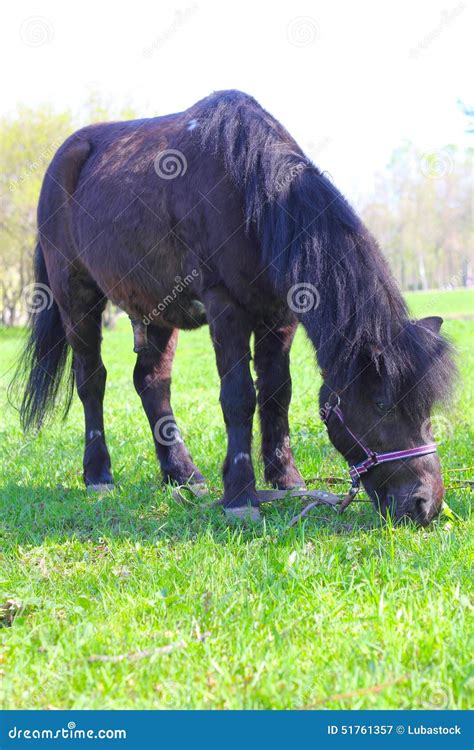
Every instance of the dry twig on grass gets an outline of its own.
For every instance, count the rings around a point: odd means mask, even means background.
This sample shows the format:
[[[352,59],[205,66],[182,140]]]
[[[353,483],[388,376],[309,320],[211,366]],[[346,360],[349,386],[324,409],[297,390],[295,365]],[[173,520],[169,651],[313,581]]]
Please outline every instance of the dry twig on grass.
[[[89,662],[102,662],[117,663],[126,660],[133,661],[151,657],[151,656],[168,654],[177,649],[182,648],[186,645],[184,641],[180,641],[157,648],[151,649],[147,649],[115,655],[93,655],[87,658]]]

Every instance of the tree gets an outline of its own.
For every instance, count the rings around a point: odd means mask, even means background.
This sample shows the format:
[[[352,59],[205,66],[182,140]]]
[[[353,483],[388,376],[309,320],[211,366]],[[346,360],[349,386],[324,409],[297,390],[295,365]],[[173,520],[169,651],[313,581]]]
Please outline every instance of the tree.
[[[26,318],[25,291],[29,291],[33,282],[32,258],[37,233],[36,214],[38,200],[44,173],[55,152],[67,136],[83,124],[112,119],[125,119],[135,116],[130,106],[116,112],[93,90],[80,116],[74,117],[70,111],[56,112],[49,107],[34,109],[19,107],[13,116],[0,118],[1,147],[0,152],[0,318],[2,324],[10,326],[24,322]],[[117,309],[108,309],[106,323],[112,326],[117,313]]]
[[[380,242],[402,287],[408,290],[472,284],[472,226],[471,215],[472,193],[472,149],[462,150],[450,145],[431,153],[422,153],[412,144],[407,142],[393,152],[386,173],[378,181],[374,197],[363,209],[364,218]]]
[[[3,118],[0,122],[1,141],[0,160],[1,177],[0,208],[1,212],[0,229],[0,278],[2,322],[6,325],[14,325],[20,316],[22,295],[25,289],[32,281],[32,253],[34,248],[36,232],[36,209],[42,180],[45,170],[55,151],[72,129],[72,119],[68,112],[54,113],[48,108],[33,110],[21,107],[13,118]]]

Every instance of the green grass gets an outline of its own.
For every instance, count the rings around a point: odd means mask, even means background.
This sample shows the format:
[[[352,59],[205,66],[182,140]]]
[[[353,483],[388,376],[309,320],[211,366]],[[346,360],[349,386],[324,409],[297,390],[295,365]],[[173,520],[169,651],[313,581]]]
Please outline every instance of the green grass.
[[[472,390],[474,321],[451,319],[444,326],[458,347],[462,380],[444,426],[440,451],[449,505],[459,518],[449,522],[444,517],[428,529],[382,527],[369,503],[353,504],[342,518],[321,507],[295,529],[284,529],[296,506],[290,502],[264,509],[264,525],[255,529],[227,528],[220,511],[176,504],[161,485],[148,427],[131,379],[134,358],[128,322],[121,320],[116,331],[105,335],[104,356],[109,374],[106,402],[106,427],[118,489],[103,498],[87,495],[81,484],[83,422],[77,398],[66,423],[56,422],[35,439],[22,436],[16,414],[6,403],[7,368],[16,358],[22,334],[8,331],[2,333],[2,455],[0,533],[0,603],[3,621],[0,633],[1,708],[295,708],[313,704],[328,708],[467,708],[471,697],[467,671],[471,659],[472,597],[470,586],[472,525],[468,489],[453,488],[453,479],[467,474],[449,471],[471,465],[473,400]],[[207,330],[181,335],[174,375],[174,406],[183,434],[217,498],[221,487],[220,467],[225,451],[225,433],[218,400],[218,381]],[[311,349],[300,332],[293,351],[294,398],[290,413],[297,464],[308,481],[318,476],[345,475],[345,463],[330,446],[318,416],[317,397],[319,378]],[[423,295],[409,295],[414,314],[466,314],[466,304],[472,310],[473,292],[437,294],[429,312]],[[89,660],[94,655],[121,655],[178,643],[182,646],[167,654],[157,652],[113,663]],[[254,449],[259,486],[264,487],[256,437]]]
[[[406,294],[407,303],[415,316],[420,317],[432,315],[439,315],[447,319],[469,319],[474,320],[474,290],[470,288],[465,290],[464,288],[441,292],[431,290],[424,292],[411,292]]]

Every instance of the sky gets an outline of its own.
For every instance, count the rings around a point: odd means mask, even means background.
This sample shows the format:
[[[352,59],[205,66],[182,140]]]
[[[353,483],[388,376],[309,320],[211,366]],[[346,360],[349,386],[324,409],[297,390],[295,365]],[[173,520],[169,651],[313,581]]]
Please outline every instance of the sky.
[[[0,100],[0,114],[11,114],[19,103],[30,106],[49,103],[59,110],[68,107],[77,112],[94,90],[119,109],[129,103],[144,117],[180,111],[216,89],[237,88],[251,94],[281,121],[320,168],[328,171],[335,184],[353,201],[371,194],[376,174],[383,171],[393,150],[407,138],[428,153],[450,143],[466,146],[473,138],[465,133],[467,122],[456,101],[473,104],[472,73],[474,69],[472,32],[474,9],[473,0],[378,1],[368,0],[281,1],[246,0],[178,0],[172,3],[141,0],[82,0],[81,4],[54,0],[19,0],[3,5],[0,53],[3,84]]]

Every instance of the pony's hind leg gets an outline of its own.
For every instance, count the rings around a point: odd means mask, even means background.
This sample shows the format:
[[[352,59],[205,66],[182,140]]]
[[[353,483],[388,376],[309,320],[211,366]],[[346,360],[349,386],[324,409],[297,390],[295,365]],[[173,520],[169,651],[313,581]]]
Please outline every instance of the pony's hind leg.
[[[204,485],[204,477],[194,464],[178,430],[170,403],[171,395],[171,370],[177,343],[178,329],[148,326],[147,335],[147,347],[139,351],[133,375],[134,385],[140,397],[152,431],[156,451],[165,481],[181,484],[190,483],[194,485]]]
[[[290,445],[288,415],[292,389],[289,362],[289,354],[297,324],[292,322],[286,325],[276,326],[268,326],[262,323],[257,326],[255,332],[255,342],[254,363],[257,374],[258,405],[261,426],[262,446],[266,481],[279,489],[289,489],[306,486],[295,465]]]
[[[80,284],[74,291],[74,305],[72,310],[61,311],[67,340],[73,351],[73,366],[78,394],[83,406],[85,421],[85,445],[83,465],[83,478],[88,489],[101,491],[113,488],[110,457],[105,440],[103,416],[103,403],[106,380],[106,370],[101,358],[101,320],[106,301],[95,287]]]

